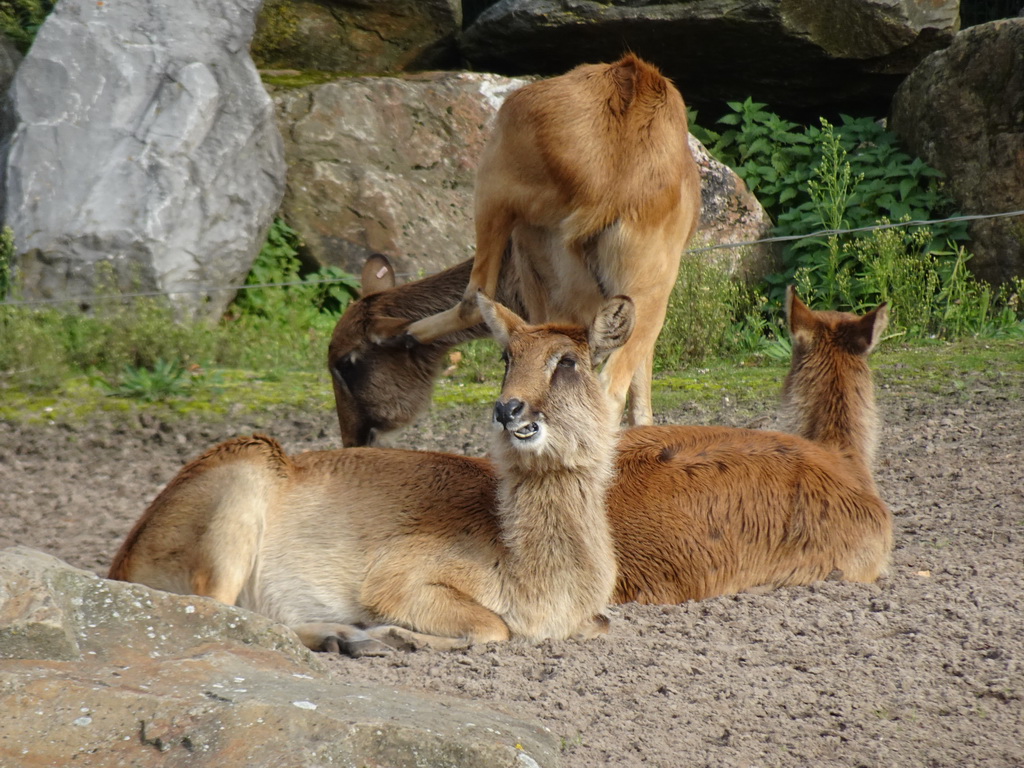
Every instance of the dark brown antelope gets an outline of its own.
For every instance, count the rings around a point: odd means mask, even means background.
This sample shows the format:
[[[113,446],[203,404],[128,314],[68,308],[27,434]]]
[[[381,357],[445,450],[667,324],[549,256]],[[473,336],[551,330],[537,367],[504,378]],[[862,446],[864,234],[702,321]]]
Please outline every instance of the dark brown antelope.
[[[362,273],[362,296],[350,305],[336,324],[328,350],[328,368],[331,374],[343,446],[372,446],[380,435],[409,424],[429,406],[435,380],[441,371],[449,350],[459,343],[489,336],[490,332],[483,322],[425,344],[402,345],[381,343],[412,321],[440,311],[461,299],[471,272],[472,259],[431,276],[396,287],[394,270],[387,258],[378,254],[368,258]],[[524,312],[519,296],[517,278],[503,275],[499,287],[497,301],[520,314]]]

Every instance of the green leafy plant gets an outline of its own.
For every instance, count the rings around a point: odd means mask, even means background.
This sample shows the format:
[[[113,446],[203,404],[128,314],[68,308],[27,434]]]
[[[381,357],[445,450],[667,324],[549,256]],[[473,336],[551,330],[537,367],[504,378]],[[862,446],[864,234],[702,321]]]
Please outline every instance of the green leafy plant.
[[[25,53],[31,45],[40,26],[57,3],[57,0],[0,0],[0,31],[12,40],[21,53]]]
[[[814,147],[815,133],[766,110],[766,104],[748,99],[742,102],[728,102],[731,111],[716,121],[726,128],[720,133],[694,126],[694,133],[717,158],[733,168],[774,218],[792,201],[800,196],[802,186],[810,178],[811,168],[816,158]]]
[[[171,361],[157,360],[151,368],[131,366],[126,366],[120,376],[113,380],[101,377],[96,377],[96,383],[102,388],[106,390],[108,395],[141,400],[145,402],[154,402],[166,400],[172,397],[183,396],[188,393],[190,382],[189,374],[180,364]]]
[[[717,121],[726,128],[720,133],[703,131],[710,151],[737,171],[776,222],[775,235],[801,235],[824,229],[868,227],[884,217],[892,221],[907,219],[923,220],[946,216],[953,211],[953,202],[945,193],[940,172],[902,150],[896,137],[875,120],[842,115],[839,126],[822,121],[821,126],[802,127],[780,118],[762,103],[750,100],[728,103],[731,111]],[[815,238],[803,239],[783,246],[783,270],[767,279],[770,297],[778,304],[786,285],[792,282],[798,269],[814,269],[831,258],[824,268],[842,276],[839,260],[844,245],[856,238],[847,234],[830,242]],[[947,242],[967,239],[966,225],[960,222],[932,225],[928,250],[943,250]]]
[[[302,263],[298,256],[302,241],[299,233],[280,219],[275,219],[268,233],[267,239],[246,280],[246,286],[270,285],[272,287],[254,287],[241,290],[233,304],[232,313],[239,316],[256,316],[290,324],[312,326],[333,325],[337,317],[358,294],[359,286],[357,278],[337,267],[328,266],[306,275],[302,275]]]
[[[5,225],[0,232],[0,301],[3,301],[9,295],[12,285],[12,268],[14,252],[14,234],[12,229]]]

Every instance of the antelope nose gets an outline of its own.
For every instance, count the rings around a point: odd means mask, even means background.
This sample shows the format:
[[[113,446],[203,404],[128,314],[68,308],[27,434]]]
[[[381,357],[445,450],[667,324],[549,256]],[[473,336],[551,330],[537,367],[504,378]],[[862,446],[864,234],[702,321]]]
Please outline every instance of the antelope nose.
[[[513,398],[507,401],[497,401],[494,408],[494,419],[503,426],[507,426],[509,422],[518,417],[523,412],[525,404],[521,400]]]

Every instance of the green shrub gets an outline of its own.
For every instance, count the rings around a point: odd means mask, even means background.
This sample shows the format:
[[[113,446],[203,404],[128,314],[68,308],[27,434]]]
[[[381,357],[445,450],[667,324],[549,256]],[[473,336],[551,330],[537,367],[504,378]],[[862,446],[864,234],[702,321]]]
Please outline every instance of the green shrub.
[[[822,119],[819,127],[802,128],[765,110],[765,105],[749,100],[729,104],[733,111],[718,121],[727,128],[721,134],[696,128],[697,134],[719,158],[733,167],[757,195],[776,222],[775,235],[794,235],[938,218],[951,214],[952,204],[942,189],[942,174],[901,150],[894,135],[869,118],[843,117],[838,127]],[[890,302],[890,331],[913,338],[931,337],[956,338],[966,335],[1021,333],[1020,291],[1015,282],[997,290],[977,281],[965,267],[971,256],[957,241],[967,239],[965,222],[943,222],[924,227],[897,227],[864,233],[822,235],[795,240],[783,248],[783,271],[767,278],[765,291],[777,308],[786,285],[795,282],[802,297],[817,307],[861,312],[883,301]],[[744,333],[756,332],[757,320],[753,316]]]
[[[181,396],[187,393],[190,381],[187,371],[177,363],[162,360],[158,360],[152,368],[127,366],[119,377],[112,379],[97,376],[94,381],[111,396],[138,399],[148,402],[165,400],[173,396]]]
[[[732,111],[717,121],[727,127],[720,134],[703,128],[699,135],[714,155],[737,171],[776,223],[774,235],[801,235],[824,229],[868,227],[883,218],[893,221],[940,218],[953,212],[953,201],[944,192],[941,173],[901,149],[896,137],[871,118],[855,118],[843,115],[838,127],[821,120],[821,126],[800,127],[765,109],[765,104],[750,100],[728,103]],[[824,257],[837,259],[844,244],[854,241],[855,235],[843,235],[823,247],[820,239],[804,238],[783,247],[783,270],[767,279],[770,298],[778,305],[786,285],[792,282],[798,269],[816,269]],[[968,230],[962,221],[932,225],[928,251],[942,251],[948,242],[966,240]],[[832,264],[838,275],[841,264]]]
[[[890,330],[913,338],[934,337],[953,339],[965,336],[1002,332],[1018,322],[1018,312],[996,291],[975,279],[965,266],[971,257],[965,248],[949,240],[946,250],[937,250],[932,230],[922,227],[891,227],[844,239],[835,235],[801,241],[807,247],[797,255],[797,265],[792,278],[805,299],[824,307],[861,312],[886,300],[890,305]],[[807,186],[821,227],[831,230],[839,227],[865,177],[854,177],[845,151],[827,122],[822,120],[822,158]],[[884,216],[877,223],[884,226],[892,223]]]
[[[684,257],[680,265],[680,271],[669,300],[665,321],[657,342],[655,352],[655,369],[661,371],[674,370],[712,357],[759,350],[771,334],[762,314],[765,300],[747,287],[731,279],[723,268],[711,261]]]
[[[275,219],[268,233],[267,239],[246,280],[246,286],[270,285],[274,287],[254,287],[241,290],[235,300],[230,311],[232,315],[242,317],[259,317],[285,325],[301,328],[311,327],[324,328],[335,324],[337,317],[358,294],[359,284],[355,277],[336,267],[323,267],[309,275],[302,276],[302,263],[298,256],[302,242],[299,234],[280,219]]]
[[[0,31],[10,38],[21,53],[26,53],[31,45],[39,28],[47,16],[55,6],[58,0],[0,0]]]
[[[14,237],[12,229],[8,226],[4,226],[0,232],[0,302],[8,297],[12,284],[12,270],[14,251]]]

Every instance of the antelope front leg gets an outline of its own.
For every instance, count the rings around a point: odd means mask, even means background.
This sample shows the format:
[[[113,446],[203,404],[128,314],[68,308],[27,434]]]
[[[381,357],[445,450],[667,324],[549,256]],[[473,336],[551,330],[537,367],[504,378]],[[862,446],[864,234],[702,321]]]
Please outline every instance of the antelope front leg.
[[[645,319],[642,326],[638,310],[638,322],[628,342],[609,356],[601,375],[602,380],[620,416],[623,410],[628,392],[630,399],[628,421],[631,426],[653,425],[653,415],[651,405],[651,376],[654,347],[661,325]]]
[[[405,333],[418,343],[428,344],[448,334],[462,331],[482,322],[482,317],[477,306],[476,297],[481,290],[488,298],[495,298],[505,250],[512,232],[514,219],[505,202],[483,195],[477,200],[476,217],[477,248],[470,277],[462,300],[452,308],[417,321],[408,326]]]
[[[471,646],[471,640],[467,638],[444,637],[416,632],[399,626],[391,625],[376,626],[364,629],[352,625],[314,622],[297,625],[291,627],[306,647],[314,651],[343,654],[354,658],[386,656],[396,651],[415,651],[425,649],[445,651],[462,649]]]
[[[314,651],[340,653],[353,657],[387,655],[393,651],[393,646],[385,643],[365,630],[348,624],[311,622],[290,626],[306,647]]]

